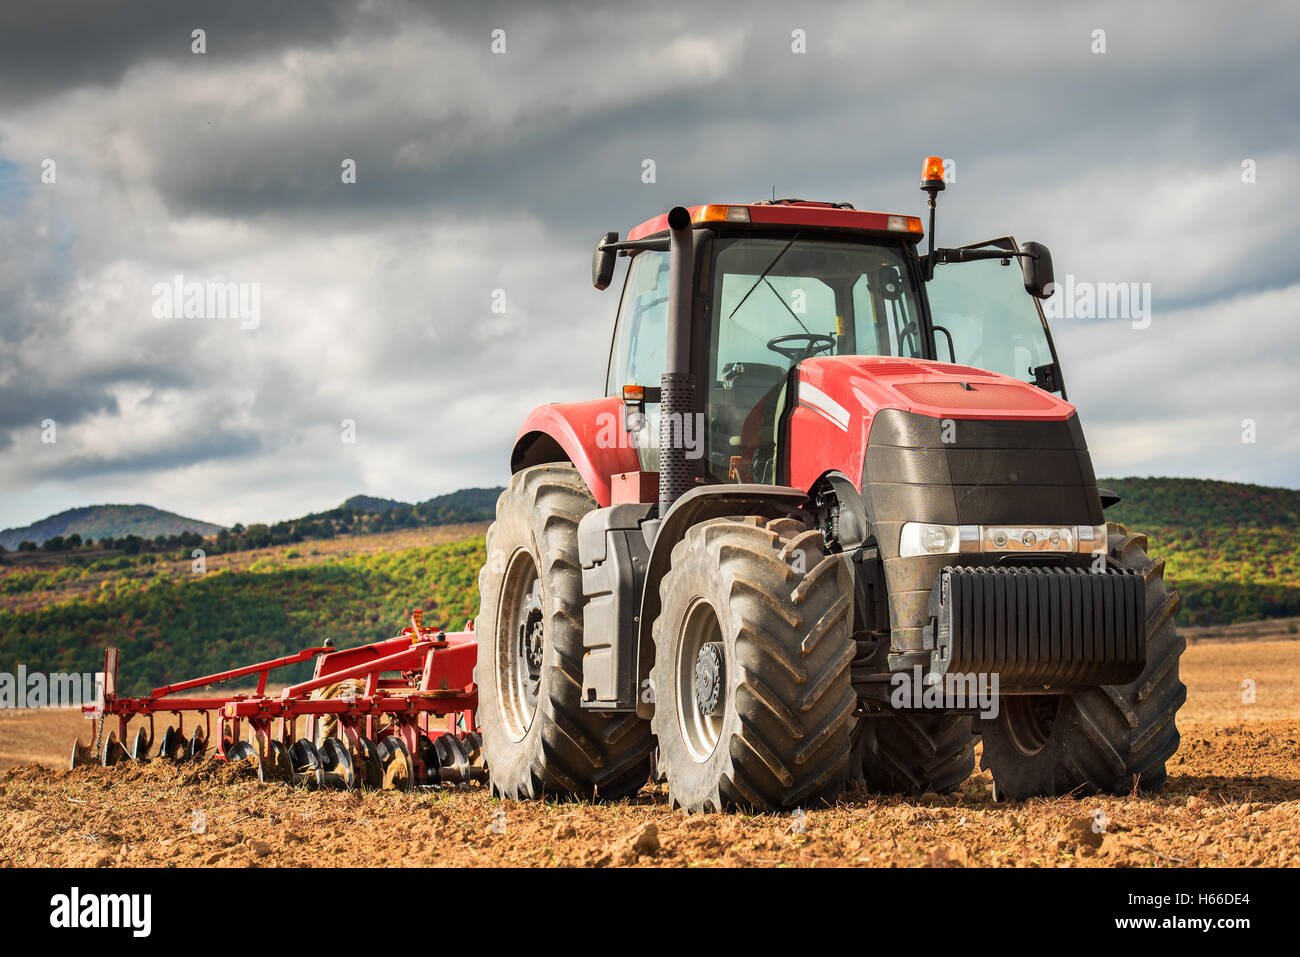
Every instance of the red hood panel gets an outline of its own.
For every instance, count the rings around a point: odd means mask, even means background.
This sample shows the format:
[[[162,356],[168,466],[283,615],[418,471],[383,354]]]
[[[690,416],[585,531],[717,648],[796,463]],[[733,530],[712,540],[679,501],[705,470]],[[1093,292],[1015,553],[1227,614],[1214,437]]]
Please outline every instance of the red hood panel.
[[[856,407],[869,418],[881,409],[894,408],[937,418],[1027,419],[1067,420],[1076,411],[1071,404],[1026,382],[979,369],[930,360],[847,356],[808,359],[800,365],[800,378],[850,410]]]
[[[984,370],[935,361],[889,357],[842,356],[807,359],[800,363],[796,402],[787,425],[789,484],[807,490],[827,471],[840,471],[858,485],[873,417],[884,409],[896,409],[937,419],[1026,420],[1065,421],[1075,414],[1073,405],[1028,383]]]

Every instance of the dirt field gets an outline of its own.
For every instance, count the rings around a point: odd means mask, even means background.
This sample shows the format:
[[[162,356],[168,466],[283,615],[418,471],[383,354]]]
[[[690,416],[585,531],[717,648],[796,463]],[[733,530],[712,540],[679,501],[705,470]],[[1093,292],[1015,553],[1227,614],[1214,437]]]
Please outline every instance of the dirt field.
[[[808,809],[803,816],[688,815],[669,809],[664,789],[648,789],[632,801],[603,805],[497,802],[480,789],[416,794],[303,792],[282,785],[262,786],[215,762],[181,768],[162,764],[62,772],[74,737],[87,725],[72,712],[0,712],[0,766],[19,764],[0,775],[0,866],[300,866],[553,865],[980,866],[1300,866],[1300,642],[1292,640],[1194,641],[1182,659],[1189,700],[1179,716],[1183,745],[1171,761],[1169,783],[1158,796],[992,803],[990,776],[979,772],[955,795],[904,800],[851,792],[834,807]],[[1254,703],[1242,698],[1252,680]]]

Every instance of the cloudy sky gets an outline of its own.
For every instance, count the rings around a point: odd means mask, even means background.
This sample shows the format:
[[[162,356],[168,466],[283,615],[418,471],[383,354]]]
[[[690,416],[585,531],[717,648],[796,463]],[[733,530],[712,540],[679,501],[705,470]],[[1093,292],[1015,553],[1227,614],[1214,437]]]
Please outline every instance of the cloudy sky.
[[[504,483],[513,435],[533,404],[593,397],[602,389],[616,292],[591,289],[590,248],[602,231],[626,229],[675,204],[755,200],[771,194],[850,201],[861,208],[921,214],[920,160],[933,152],[955,161],[956,181],[941,198],[940,241],[956,245],[1010,232],[1051,246],[1059,280],[1151,284],[1151,323],[1062,317],[1053,324],[1065,377],[1101,475],[1184,475],[1300,487],[1296,360],[1300,352],[1299,15],[1285,3],[1068,5],[885,3],[610,4],[85,2],[6,5],[0,16],[0,527],[22,525],[73,505],[139,501],[220,523],[271,521],[329,507],[358,491],[413,501],[463,486]],[[184,281],[258,284],[260,320],[159,317],[156,285]],[[193,53],[193,30],[205,30],[206,53]],[[355,161],[356,183],[343,183],[343,161]],[[355,443],[342,442],[343,420],[355,422]],[[655,161],[655,183],[642,182],[644,160]],[[493,312],[494,290],[504,290],[505,314]]]

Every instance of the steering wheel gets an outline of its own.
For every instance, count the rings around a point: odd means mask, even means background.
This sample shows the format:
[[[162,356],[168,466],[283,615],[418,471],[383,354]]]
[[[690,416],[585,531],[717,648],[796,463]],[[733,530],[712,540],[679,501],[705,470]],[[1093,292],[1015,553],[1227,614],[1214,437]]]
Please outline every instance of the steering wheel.
[[[775,337],[767,342],[767,348],[781,355],[792,362],[797,362],[811,357],[824,350],[828,352],[835,345],[835,340],[832,336],[824,334],[800,333]],[[783,344],[792,341],[802,341],[806,344],[801,348],[782,348]]]

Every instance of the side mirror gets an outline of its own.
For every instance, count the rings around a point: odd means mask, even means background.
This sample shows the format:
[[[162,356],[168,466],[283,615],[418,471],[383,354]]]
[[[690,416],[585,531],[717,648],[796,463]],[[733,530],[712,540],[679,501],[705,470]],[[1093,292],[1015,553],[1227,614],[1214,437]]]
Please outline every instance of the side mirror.
[[[1029,241],[1021,244],[1020,251],[1025,254],[1019,258],[1024,280],[1024,287],[1028,293],[1039,299],[1048,299],[1054,291],[1054,276],[1052,259],[1050,251],[1044,244]]]
[[[604,290],[609,286],[612,280],[615,269],[617,250],[605,248],[610,244],[618,243],[618,232],[607,232],[598,242],[593,253],[592,266],[592,281],[595,288],[599,290]]]

